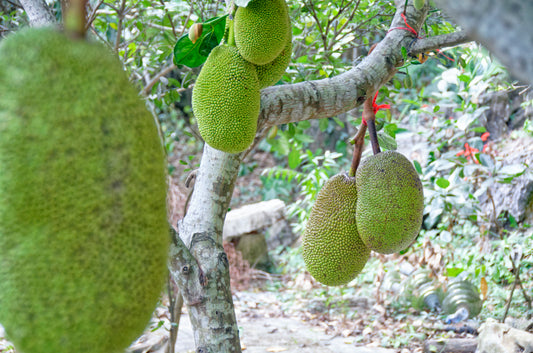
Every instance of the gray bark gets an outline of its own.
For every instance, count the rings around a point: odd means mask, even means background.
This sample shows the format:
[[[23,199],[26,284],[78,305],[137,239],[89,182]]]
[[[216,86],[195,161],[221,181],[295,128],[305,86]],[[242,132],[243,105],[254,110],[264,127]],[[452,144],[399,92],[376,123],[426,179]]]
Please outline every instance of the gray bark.
[[[437,5],[447,12],[474,39],[482,44],[492,53],[515,75],[517,79],[533,83],[533,20],[533,2],[520,0],[436,0]]]
[[[19,0],[24,9],[29,19],[31,27],[37,27],[48,26],[56,24],[56,20],[51,10],[46,4],[44,0]]]

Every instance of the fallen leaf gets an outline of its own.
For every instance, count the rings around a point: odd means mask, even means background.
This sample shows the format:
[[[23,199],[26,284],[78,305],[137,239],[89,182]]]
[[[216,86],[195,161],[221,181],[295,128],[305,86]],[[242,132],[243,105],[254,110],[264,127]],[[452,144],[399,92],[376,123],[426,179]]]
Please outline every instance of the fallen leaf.
[[[481,279],[480,286],[480,290],[482,295],[482,299],[485,300],[487,299],[488,287],[487,281],[486,281],[485,277],[482,277]]]
[[[285,347],[273,346],[275,347],[270,347],[265,350],[268,352],[282,352],[287,350],[289,349]]]

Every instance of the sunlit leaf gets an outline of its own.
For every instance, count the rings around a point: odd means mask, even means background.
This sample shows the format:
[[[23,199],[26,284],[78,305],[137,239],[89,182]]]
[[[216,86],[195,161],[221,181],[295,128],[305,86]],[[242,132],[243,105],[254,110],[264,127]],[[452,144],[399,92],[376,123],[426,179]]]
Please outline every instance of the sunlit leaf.
[[[441,188],[446,189],[450,184],[450,183],[447,179],[443,178],[440,178],[436,180],[436,184]]]

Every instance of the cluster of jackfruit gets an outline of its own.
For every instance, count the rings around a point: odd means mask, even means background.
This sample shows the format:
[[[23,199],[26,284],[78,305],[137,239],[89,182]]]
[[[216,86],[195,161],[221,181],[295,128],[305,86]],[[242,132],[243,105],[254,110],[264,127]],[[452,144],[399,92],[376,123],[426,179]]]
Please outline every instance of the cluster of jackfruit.
[[[165,283],[169,237],[166,216],[166,160],[156,124],[135,88],[131,86],[119,60],[102,44],[70,39],[54,29],[24,29],[4,39],[0,45],[0,200],[0,323],[4,326],[8,338],[24,353],[87,353],[91,352],[112,353],[122,351],[143,332],[151,317]]]
[[[234,34],[234,45],[230,45],[233,41],[218,46],[211,51],[198,77],[193,90],[192,105],[200,133],[206,143],[212,147],[228,153],[238,153],[248,149],[255,137],[260,106],[260,89],[273,85],[280,79],[290,62],[292,50],[292,33],[286,0],[252,0],[247,7],[239,7],[236,11],[234,20],[229,22],[232,28],[229,32]]]
[[[339,174],[329,179],[320,191],[314,204],[303,236],[303,258],[309,272],[318,281],[326,285],[341,285],[350,282],[362,271],[369,257],[371,250],[384,254],[388,254],[406,249],[416,238],[421,226],[423,211],[423,191],[421,182],[413,165],[406,157],[396,151],[388,151],[366,158],[357,170],[354,178],[344,174]]]

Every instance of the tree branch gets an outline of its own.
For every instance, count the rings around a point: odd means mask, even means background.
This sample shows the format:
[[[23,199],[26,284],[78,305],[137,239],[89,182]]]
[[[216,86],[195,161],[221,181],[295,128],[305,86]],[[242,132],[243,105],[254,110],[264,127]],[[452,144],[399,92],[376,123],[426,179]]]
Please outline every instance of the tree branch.
[[[287,85],[272,86],[262,90],[261,99],[261,105],[262,109],[259,117],[258,130],[262,130],[265,127],[293,122],[330,117],[344,113],[356,107],[365,101],[367,94],[371,94],[393,77],[402,62],[401,48],[409,45],[413,39],[413,34],[407,31],[395,30],[389,32],[373,51],[360,64],[343,74],[330,78]],[[413,6],[408,6],[405,13],[410,25],[418,32],[427,14],[427,9],[423,11],[416,11]],[[401,16],[404,10],[404,6],[399,6],[391,24],[391,28],[405,26],[404,21]]]
[[[504,1],[494,0],[479,1],[475,0],[436,0],[437,5],[443,9],[477,41],[481,43],[499,59],[518,79],[533,83],[533,62],[530,57],[533,50],[533,23],[531,19],[533,15],[533,1],[509,0]]]
[[[439,49],[445,47],[450,47],[455,46],[469,42],[473,41],[465,31],[458,31],[456,32],[419,39],[411,46],[409,54],[414,55],[431,51]]]
[[[31,27],[40,27],[52,25],[56,24],[56,20],[50,8],[49,8],[44,0],[19,0],[24,9],[28,17]]]

